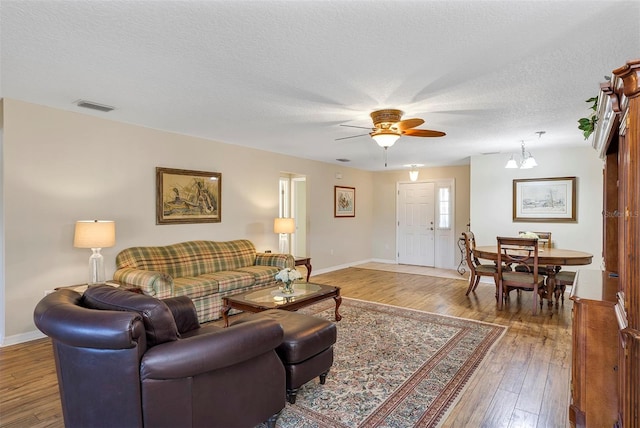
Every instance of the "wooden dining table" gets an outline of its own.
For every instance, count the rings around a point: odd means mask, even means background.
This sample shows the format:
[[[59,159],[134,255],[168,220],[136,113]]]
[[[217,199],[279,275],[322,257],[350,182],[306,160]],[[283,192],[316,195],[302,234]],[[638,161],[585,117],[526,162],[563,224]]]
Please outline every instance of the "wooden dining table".
[[[556,287],[555,274],[560,271],[562,266],[574,266],[587,265],[592,263],[593,255],[585,252],[573,250],[554,248],[539,249],[538,258],[538,262],[540,266],[546,266],[547,275],[547,279],[544,292],[541,294],[541,298],[546,298],[550,307],[552,304],[554,294],[557,304],[561,291]],[[475,248],[474,254],[477,258],[482,259],[491,260],[497,263],[498,255],[497,245],[479,246]]]

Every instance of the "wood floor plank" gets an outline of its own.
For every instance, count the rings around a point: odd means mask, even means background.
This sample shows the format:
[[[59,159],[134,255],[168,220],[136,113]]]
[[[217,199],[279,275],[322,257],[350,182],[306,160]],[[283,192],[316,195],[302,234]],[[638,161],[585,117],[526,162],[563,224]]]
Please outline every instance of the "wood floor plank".
[[[517,394],[509,391],[499,389],[494,396],[490,406],[479,425],[468,425],[471,426],[479,426],[489,428],[508,428],[515,409],[515,404],[518,398]]]
[[[473,426],[480,426],[485,414],[489,408],[493,401],[495,392],[497,391],[502,379],[502,366],[496,352],[491,352],[487,356],[483,364],[478,368],[478,372],[474,375],[454,409],[450,412],[449,417],[442,423],[442,428],[451,428]]]
[[[461,395],[457,404],[442,423],[443,427],[483,427],[513,426],[564,427],[568,426],[568,417],[572,302],[566,298],[563,306],[549,308],[546,304],[536,317],[531,314],[531,293],[524,293],[519,297],[512,293],[510,303],[501,311],[496,310],[495,285],[481,282],[475,292],[465,296],[469,280],[452,271],[436,271],[432,269],[397,265],[368,264],[367,268],[349,268],[311,277],[310,281],[341,286],[343,296],[508,326],[505,336],[491,350]],[[8,428],[64,427],[63,423],[52,350],[48,339],[42,339],[0,349],[0,427]],[[413,273],[390,272],[372,269],[370,265],[378,269],[399,268]],[[513,363],[505,369],[505,360]],[[422,272],[443,277],[426,276]]]
[[[545,393],[544,391],[545,400],[543,400],[538,421],[538,427],[542,428],[551,426],[568,427],[568,413],[570,390],[570,374],[566,368],[556,364],[550,363],[548,376],[546,378]],[[548,402],[557,398],[561,402],[555,403]]]
[[[546,379],[548,375],[550,362],[548,353],[545,353],[545,345],[539,341],[535,346],[532,353],[520,393],[516,405],[516,410],[522,411],[528,414],[533,414],[538,415],[544,398],[544,394],[546,383]]]
[[[508,428],[537,428],[537,423],[538,415],[521,410],[516,408],[512,414],[511,419],[509,423]]]
[[[501,383],[500,388],[511,392],[518,393],[521,391],[531,357],[531,349],[532,344],[530,338],[526,336],[519,335],[511,337],[509,343],[510,349],[501,357],[503,364],[503,380]]]

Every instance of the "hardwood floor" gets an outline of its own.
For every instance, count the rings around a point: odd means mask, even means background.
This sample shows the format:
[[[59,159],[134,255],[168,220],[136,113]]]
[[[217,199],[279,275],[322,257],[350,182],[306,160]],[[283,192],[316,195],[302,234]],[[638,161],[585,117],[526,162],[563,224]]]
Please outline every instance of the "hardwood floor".
[[[474,294],[466,297],[467,279],[455,279],[457,274],[438,277],[376,270],[354,267],[311,277],[310,281],[341,286],[343,296],[509,326],[508,331],[492,350],[460,396],[459,400],[443,422],[442,427],[569,427],[568,418],[572,302],[567,299],[559,308],[544,305],[542,312],[534,317],[531,312],[531,293],[525,292],[518,296],[513,292],[509,304],[501,311],[496,310],[494,285],[481,283]],[[52,351],[47,338],[0,349],[0,427],[62,427],[63,423]]]

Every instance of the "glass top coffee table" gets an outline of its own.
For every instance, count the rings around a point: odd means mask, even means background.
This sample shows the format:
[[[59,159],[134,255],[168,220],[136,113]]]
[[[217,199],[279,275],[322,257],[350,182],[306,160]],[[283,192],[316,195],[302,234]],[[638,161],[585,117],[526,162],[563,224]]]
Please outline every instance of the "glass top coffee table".
[[[339,287],[305,282],[303,283],[294,283],[294,293],[290,294],[285,294],[281,292],[279,287],[275,286],[256,290],[249,291],[229,296],[223,298],[223,306],[221,313],[224,320],[224,326],[228,327],[228,317],[230,309],[236,309],[255,313],[271,309],[281,309],[294,311],[319,301],[331,298],[335,299],[335,320],[340,321],[342,317],[339,313],[339,307],[342,300]]]

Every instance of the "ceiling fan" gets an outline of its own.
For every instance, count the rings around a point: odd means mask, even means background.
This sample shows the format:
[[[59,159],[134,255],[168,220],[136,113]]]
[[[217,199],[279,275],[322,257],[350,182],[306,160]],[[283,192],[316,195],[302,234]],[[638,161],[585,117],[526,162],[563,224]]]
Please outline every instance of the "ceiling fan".
[[[380,147],[386,149],[390,147],[403,135],[417,137],[441,137],[446,135],[444,132],[431,130],[419,129],[413,129],[423,124],[425,120],[418,118],[413,118],[401,120],[403,113],[401,110],[393,109],[385,109],[376,111],[370,114],[373,121],[374,127],[370,128],[343,124],[340,126],[359,128],[372,130],[368,134],[373,138]],[[335,139],[340,140],[362,136],[367,134],[357,135]]]

